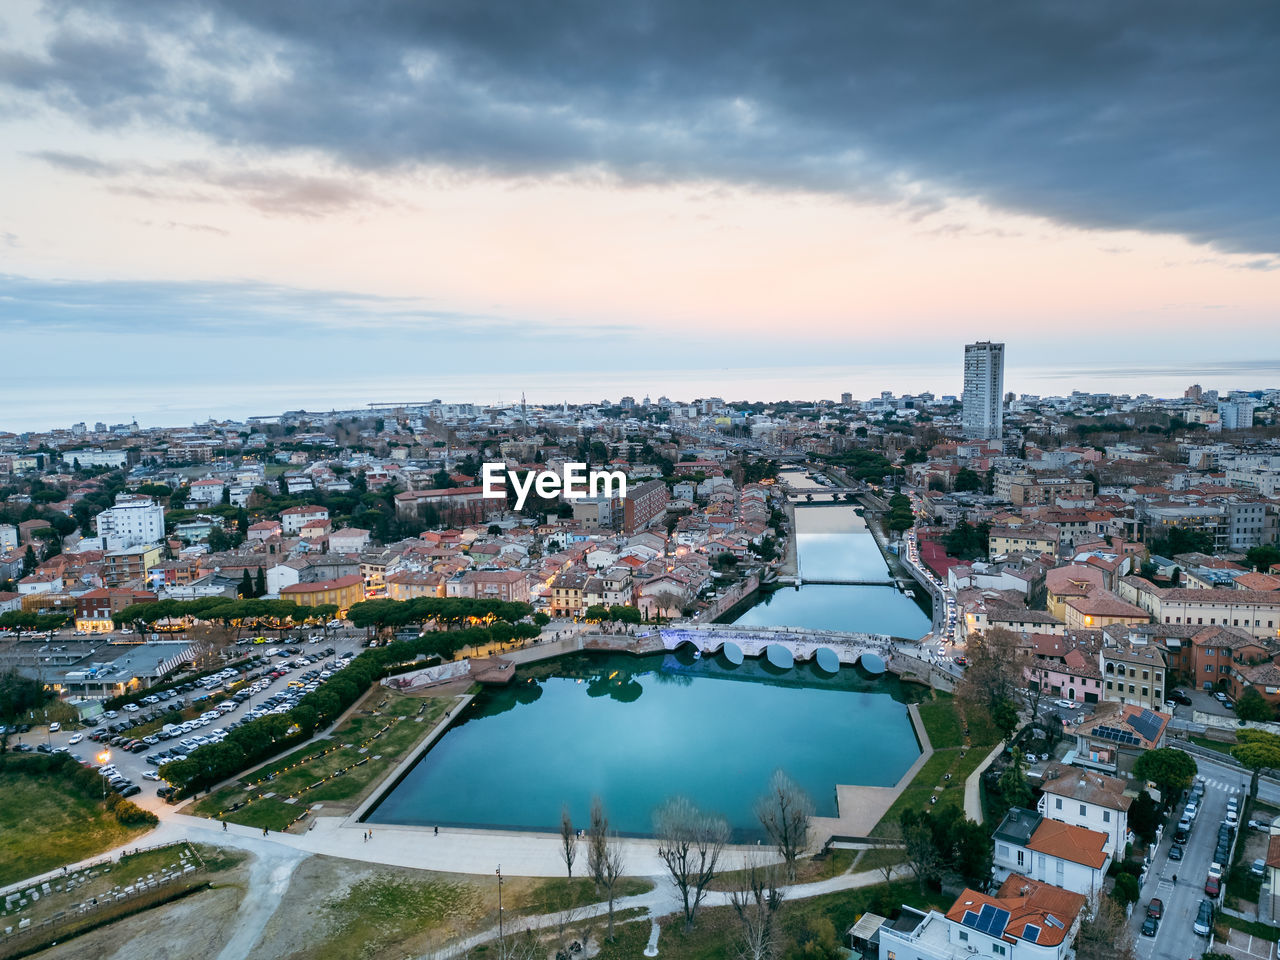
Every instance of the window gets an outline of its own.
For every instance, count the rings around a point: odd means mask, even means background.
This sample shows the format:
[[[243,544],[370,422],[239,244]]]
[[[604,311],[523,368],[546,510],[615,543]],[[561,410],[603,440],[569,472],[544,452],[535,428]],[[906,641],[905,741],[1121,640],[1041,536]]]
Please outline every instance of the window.
[[[1087,809],[1085,804],[1079,804],[1079,813],[1082,817],[1087,815]]]
[[[1016,862],[1019,867],[1024,866],[1025,862],[1025,851],[1021,849],[1017,849]]]
[[[1000,956],[1006,956],[1006,949],[1004,945],[999,943],[992,943],[992,952]]]
[[[1108,824],[1111,820],[1111,812],[1108,810],[1103,810],[1103,822]]]
[[[959,933],[959,937],[960,941],[965,942],[969,941],[969,936],[967,931],[960,930]]]
[[[1145,669],[1142,672],[1142,680],[1149,680],[1149,671]]]
[[[1055,809],[1060,810],[1063,808],[1063,802],[1062,798],[1058,797],[1059,798],[1055,798]]]
[[[1006,858],[1010,855],[1010,850],[1007,844],[1000,844],[997,851],[999,856]]]

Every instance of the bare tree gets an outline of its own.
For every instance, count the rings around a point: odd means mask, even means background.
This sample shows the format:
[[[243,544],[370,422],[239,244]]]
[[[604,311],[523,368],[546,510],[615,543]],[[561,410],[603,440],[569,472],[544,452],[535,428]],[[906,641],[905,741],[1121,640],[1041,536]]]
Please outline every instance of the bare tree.
[[[625,867],[623,848],[616,835],[606,839],[601,861],[599,882],[608,900],[608,926],[607,937],[611,942],[614,938],[614,907],[617,885],[623,875]]]
[[[888,842],[882,847],[873,849],[884,850],[903,847],[903,831],[900,823],[891,821],[885,829],[883,839]],[[884,884],[892,881],[894,872],[899,864],[894,862],[891,857],[883,857],[877,868],[883,878]]]
[[[577,853],[576,835],[573,827],[569,809],[566,803],[562,808],[560,831],[562,846],[562,858],[566,864],[568,877],[572,879],[572,872]]]
[[[794,882],[796,878],[796,859],[807,848],[809,840],[809,821],[816,811],[810,796],[782,770],[778,769],[772,775],[767,793],[755,803],[755,812],[759,821],[786,864],[788,881]]]
[[[703,813],[685,797],[676,797],[665,802],[654,814],[655,833],[659,841],[659,854],[682,898],[686,927],[691,928],[708,887],[716,875],[719,859],[730,834],[728,823],[718,815]]]
[[[597,794],[592,799],[590,815],[590,824],[587,831],[587,856],[588,872],[596,884],[597,889],[602,889],[604,862],[608,840],[608,821],[600,798]]]
[[[771,960],[777,955],[781,940],[781,931],[777,922],[777,916],[784,899],[777,881],[778,870],[772,865],[765,865],[754,855],[747,861],[746,889],[731,891],[730,902],[739,920],[739,933],[738,956],[743,960]]]
[[[1076,952],[1080,960],[1134,960],[1135,954],[1134,943],[1125,918],[1123,909],[1111,896],[1101,896],[1092,917],[1083,921],[1077,934]]]

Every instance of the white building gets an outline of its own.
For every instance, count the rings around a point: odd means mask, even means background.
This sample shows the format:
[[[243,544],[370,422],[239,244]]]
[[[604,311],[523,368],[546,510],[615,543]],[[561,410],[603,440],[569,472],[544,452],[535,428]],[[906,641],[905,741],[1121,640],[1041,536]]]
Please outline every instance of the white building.
[[[329,519],[329,512],[326,507],[315,505],[305,505],[286,509],[281,512],[280,519],[284,534],[288,536],[297,536],[305,525],[315,521],[324,521]]]
[[[998,439],[1002,437],[1004,344],[985,341],[966,345],[964,361],[964,386],[962,404],[962,421],[964,435],[969,438]]]
[[[195,480],[190,486],[190,491],[187,499],[192,502],[209,505],[220,504],[223,496],[224,484],[221,480],[211,479]]]
[[[1000,960],[1064,960],[1072,955],[1071,949],[1086,902],[1085,896],[1016,874],[1010,876],[994,897],[967,888],[945,914],[935,910],[926,914],[905,906],[898,921],[878,927],[878,960],[971,960],[980,956]]]
[[[1253,399],[1239,399],[1237,400],[1219,400],[1217,406],[1221,430],[1231,430],[1248,429],[1253,426],[1254,403]]]
[[[19,540],[17,527],[11,524],[0,524],[0,552],[16,549],[19,545],[18,540]]]
[[[993,865],[996,878],[1002,880],[1012,874],[1018,874],[1081,894],[1093,902],[1103,889],[1103,882],[1112,859],[1107,852],[1108,835],[1081,827],[1045,818],[1036,812],[1013,807],[993,834],[995,849]]]
[[[1129,840],[1127,814],[1133,799],[1124,795],[1125,781],[1093,771],[1054,763],[1043,772],[1042,793],[1037,810],[1045,818],[1085,828],[1108,836],[1105,852],[1114,859],[1118,854],[1122,855]]]
[[[95,519],[97,533],[111,549],[126,549],[133,546],[160,542],[163,538],[165,530],[164,509],[149,496],[118,494],[114,506],[99,513]]]

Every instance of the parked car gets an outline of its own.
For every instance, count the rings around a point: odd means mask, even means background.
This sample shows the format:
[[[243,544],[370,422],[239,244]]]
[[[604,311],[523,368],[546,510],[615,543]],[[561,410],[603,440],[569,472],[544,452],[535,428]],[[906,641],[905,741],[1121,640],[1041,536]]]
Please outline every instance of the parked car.
[[[1183,847],[1175,843],[1170,848],[1168,856],[1168,859],[1174,861],[1179,861],[1183,859],[1184,854]]]
[[[1142,924],[1141,931],[1142,935],[1149,937],[1154,937],[1157,935],[1159,924],[1158,918],[1147,915]]]
[[[1163,912],[1163,901],[1159,898],[1152,898],[1147,907],[1146,914],[1149,917],[1153,917],[1158,920],[1162,918]]]
[[[1169,699],[1181,705],[1192,706],[1192,698],[1185,692],[1179,689],[1175,689],[1169,692]]]
[[[1215,898],[1219,895],[1221,888],[1221,883],[1220,876],[1216,877],[1211,875],[1206,878],[1204,887],[1205,893],[1211,897]]]
[[[1212,928],[1213,918],[1213,904],[1211,900],[1206,899],[1202,899],[1199,905],[1196,918],[1193,924],[1193,932],[1198,935],[1203,936],[1207,936],[1210,932]]]
[[[1248,826],[1252,829],[1258,830],[1269,834],[1271,827],[1271,822],[1269,821],[1258,819],[1252,819],[1248,822]]]
[[[1256,876],[1260,877],[1265,876],[1266,868],[1266,863],[1265,859],[1260,858],[1253,861],[1251,867],[1251,873]]]
[[[84,734],[77,732],[70,737],[68,741],[68,745],[74,745],[84,741]]]

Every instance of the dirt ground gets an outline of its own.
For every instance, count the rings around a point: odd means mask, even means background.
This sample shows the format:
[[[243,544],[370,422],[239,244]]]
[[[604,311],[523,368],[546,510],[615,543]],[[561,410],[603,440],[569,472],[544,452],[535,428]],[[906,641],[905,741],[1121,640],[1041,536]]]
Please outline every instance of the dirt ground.
[[[83,960],[88,956],[100,960],[135,960],[144,956],[150,960],[205,960],[216,955],[231,935],[235,918],[245,891],[242,878],[238,881],[232,873],[219,878],[219,886],[136,916],[130,917],[37,954],[38,960]]]
[[[150,960],[396,960],[433,951],[443,943],[490,928],[497,920],[497,888],[493,878],[440,873],[364,863],[280,849],[248,856],[242,863],[212,875],[213,888],[123,920],[39,953],[40,960],[133,960],[142,956]],[[553,909],[543,880],[508,878],[504,884],[504,903],[510,917]]]

